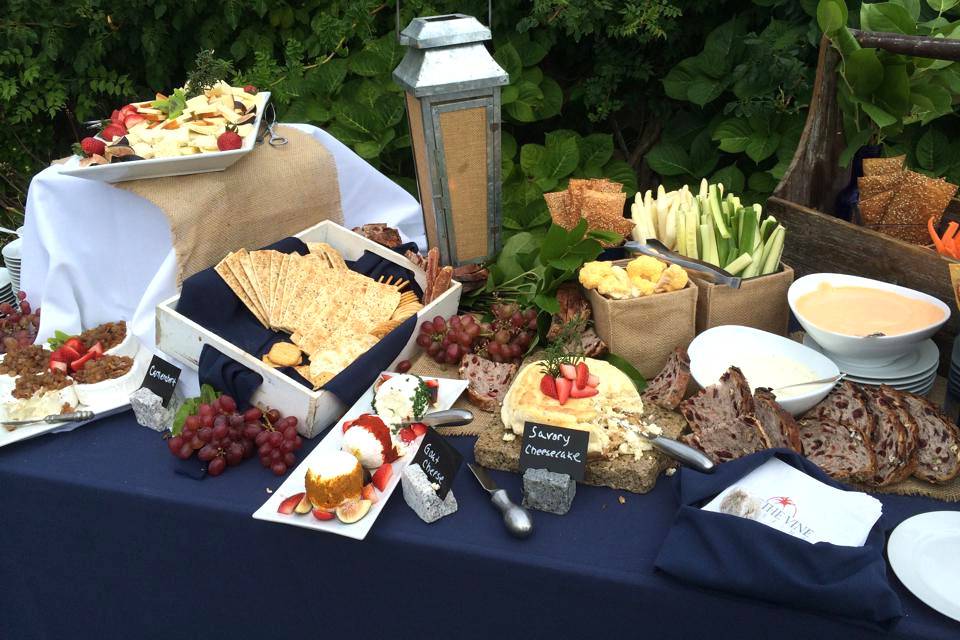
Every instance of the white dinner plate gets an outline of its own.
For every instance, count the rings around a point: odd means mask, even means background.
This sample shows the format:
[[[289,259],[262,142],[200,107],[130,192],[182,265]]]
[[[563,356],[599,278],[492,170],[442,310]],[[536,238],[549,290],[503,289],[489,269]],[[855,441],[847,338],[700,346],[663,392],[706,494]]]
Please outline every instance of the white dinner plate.
[[[332,533],[360,540],[364,539],[399,483],[404,469],[417,453],[421,439],[408,443],[406,454],[393,463],[393,471],[384,492],[379,493],[379,500],[372,505],[366,516],[352,524],[344,524],[336,518],[324,521],[317,520],[311,513],[286,515],[278,513],[279,505],[288,497],[305,491],[304,479],[312,459],[321,455],[324,451],[340,449],[343,432],[341,426],[344,421],[355,418],[364,413],[372,413],[373,386],[371,386],[350,410],[330,428],[325,436],[288,476],[284,482],[252,516],[256,519]],[[436,379],[439,383],[437,404],[430,412],[450,409],[466,388],[467,380],[423,377],[426,379]]]
[[[894,388],[904,390],[912,390],[922,388],[932,384],[936,378],[936,371],[933,371],[924,377],[916,380],[912,380],[907,382],[883,380],[865,379],[859,378],[855,376],[847,376],[846,379],[857,384],[878,386],[881,384],[885,384]]]
[[[897,380],[926,373],[936,368],[939,362],[939,351],[933,340],[928,339],[920,343],[918,348],[890,364],[879,367],[870,367],[858,365],[847,361],[838,360],[825,350],[808,335],[804,335],[803,344],[818,351],[835,362],[842,372],[862,378],[877,380]]]
[[[929,606],[952,619],[960,621],[960,542],[960,512],[950,511],[939,511],[919,514],[904,521],[893,530],[888,543],[888,555],[891,567],[907,589]]]
[[[270,96],[270,92],[258,92],[257,97],[257,114],[251,134],[244,139],[242,147],[236,150],[208,152],[185,156],[157,158],[79,167],[79,157],[72,157],[60,170],[60,174],[111,183],[133,180],[222,171],[233,165],[254,148],[264,113]]]

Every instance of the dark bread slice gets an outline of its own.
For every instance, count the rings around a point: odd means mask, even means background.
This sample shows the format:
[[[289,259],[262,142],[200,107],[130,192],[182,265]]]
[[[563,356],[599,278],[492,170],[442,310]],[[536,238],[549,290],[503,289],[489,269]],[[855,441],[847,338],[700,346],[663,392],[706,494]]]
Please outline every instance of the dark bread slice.
[[[869,435],[873,431],[875,419],[866,406],[866,400],[861,389],[857,385],[845,380],[838,383],[825,399],[804,415],[802,419],[814,419],[831,420],[856,427],[862,432]]]
[[[906,402],[906,394],[886,385],[881,385],[881,390],[892,400],[905,431],[905,437],[901,453],[905,464],[897,476],[897,480],[902,480],[911,476],[917,464],[917,443],[919,427],[916,420],[910,412]]]
[[[904,403],[918,427],[915,455],[916,461],[913,476],[932,483],[945,483],[960,475],[960,429],[934,405],[924,398],[910,393],[902,393]]]
[[[462,360],[459,372],[460,378],[468,381],[467,395],[470,402],[482,410],[489,412],[495,412],[499,406],[518,370],[518,365],[507,363],[497,363],[474,354],[468,354]]]
[[[832,420],[811,418],[800,420],[798,427],[804,455],[826,473],[835,479],[840,480],[870,481],[876,473],[876,461],[874,453],[864,433],[857,427]]]
[[[871,483],[877,486],[884,486],[901,480],[912,473],[911,455],[907,450],[907,430],[901,420],[900,413],[902,408],[888,392],[878,387],[861,387],[868,409],[875,418],[872,432],[866,434],[876,458],[876,471]]]
[[[759,421],[770,441],[771,447],[779,447],[788,448],[798,452],[803,451],[799,436],[798,426],[792,415],[783,409],[776,400],[775,396],[770,389],[758,388],[754,394],[755,416]]]
[[[714,423],[706,429],[697,430],[683,438],[686,443],[701,451],[717,464],[735,459],[770,447],[770,441],[757,419],[751,415],[745,415],[739,417]]]
[[[679,409],[694,432],[710,428],[714,425],[725,422],[733,422],[739,417],[753,414],[754,408],[753,397],[748,383],[738,367],[730,367],[721,377],[717,383],[702,390],[696,395],[680,404]]]
[[[684,347],[678,347],[671,355],[660,373],[648,383],[647,387],[643,394],[643,400],[652,403],[669,410],[674,410],[684,398],[691,378],[689,357]]]

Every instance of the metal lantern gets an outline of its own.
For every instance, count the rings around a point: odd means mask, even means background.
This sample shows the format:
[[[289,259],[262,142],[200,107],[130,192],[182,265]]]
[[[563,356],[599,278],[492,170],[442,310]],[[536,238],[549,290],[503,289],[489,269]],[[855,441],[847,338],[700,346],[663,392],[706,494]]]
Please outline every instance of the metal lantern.
[[[429,246],[439,248],[442,264],[456,265],[485,261],[499,251],[501,211],[500,87],[509,83],[509,76],[494,60],[483,43],[491,38],[491,31],[472,16],[452,14],[416,18],[400,33],[400,42],[409,48],[392,76],[404,88],[420,198]]]

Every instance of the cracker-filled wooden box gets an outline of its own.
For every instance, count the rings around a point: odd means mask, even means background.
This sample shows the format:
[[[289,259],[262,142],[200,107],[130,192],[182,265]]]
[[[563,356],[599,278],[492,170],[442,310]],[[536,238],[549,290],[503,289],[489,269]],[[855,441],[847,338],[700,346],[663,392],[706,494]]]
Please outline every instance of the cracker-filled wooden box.
[[[338,420],[348,408],[331,393],[322,389],[314,391],[266,364],[257,358],[177,312],[179,294],[157,305],[156,338],[158,348],[194,370],[198,369],[203,344],[208,344],[262,376],[263,382],[250,401],[277,408],[285,415],[294,415],[300,419],[298,430],[303,437],[313,437]],[[325,242],[337,250],[348,261],[358,260],[367,250],[411,271],[422,291],[426,288],[426,273],[401,255],[360,235],[329,221],[324,221],[296,235],[303,242]],[[432,318],[438,315],[448,317],[457,313],[462,286],[454,280],[450,288],[418,312],[418,323],[424,318]],[[389,368],[393,368],[397,362],[412,358],[416,348],[416,329],[405,346],[394,359]]]

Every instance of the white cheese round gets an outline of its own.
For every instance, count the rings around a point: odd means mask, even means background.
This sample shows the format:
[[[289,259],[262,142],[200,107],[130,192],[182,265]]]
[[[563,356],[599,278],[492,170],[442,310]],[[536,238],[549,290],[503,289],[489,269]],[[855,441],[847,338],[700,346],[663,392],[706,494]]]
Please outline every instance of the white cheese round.
[[[402,422],[409,421],[419,416],[414,416],[414,400],[422,382],[418,377],[407,374],[394,376],[382,383],[376,392],[375,403],[377,414],[387,425],[395,426]]]

